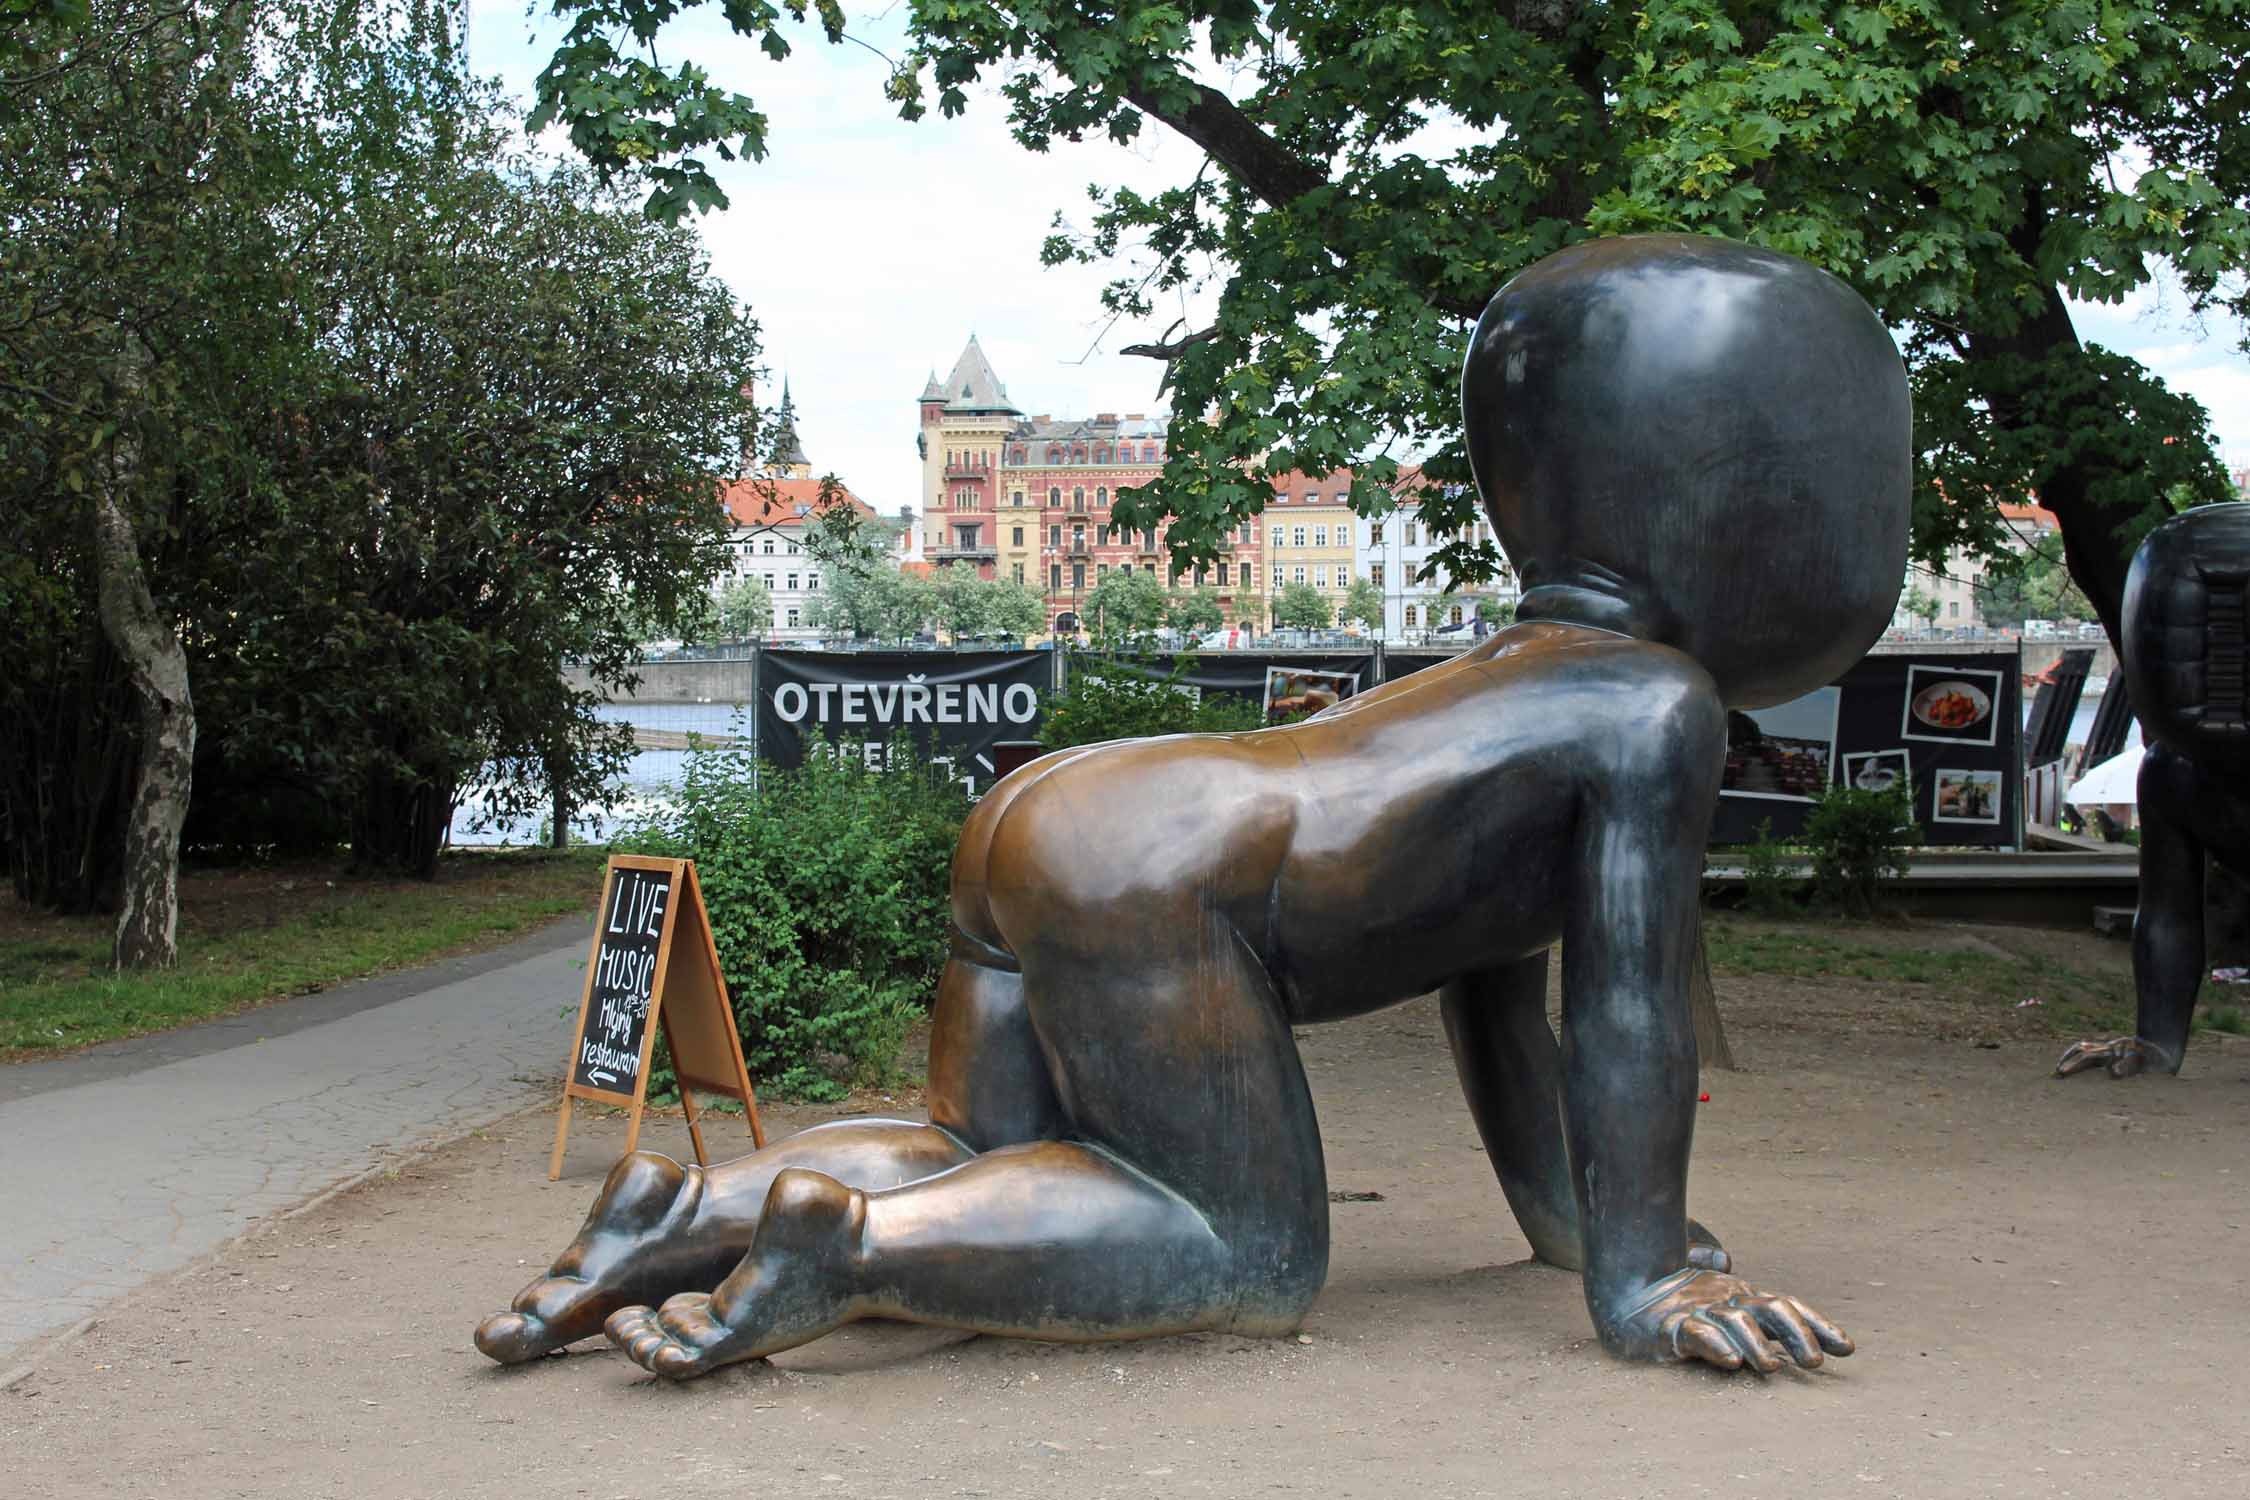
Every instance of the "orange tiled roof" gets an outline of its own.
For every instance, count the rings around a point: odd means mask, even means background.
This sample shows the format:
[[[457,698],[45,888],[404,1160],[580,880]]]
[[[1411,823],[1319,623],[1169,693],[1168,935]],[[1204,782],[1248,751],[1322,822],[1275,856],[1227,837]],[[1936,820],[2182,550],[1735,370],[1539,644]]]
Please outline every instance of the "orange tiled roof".
[[[2025,505],[2002,503],[1997,507],[2004,519],[2011,522],[2020,522],[2033,524],[2043,528],[2059,529],[2059,521],[2053,513],[2035,504]]]
[[[729,481],[722,493],[722,501],[736,526],[789,525],[816,515],[821,505],[821,483],[818,479],[777,478],[754,478]],[[834,492],[857,510],[864,521],[878,519],[874,509],[841,485]]]

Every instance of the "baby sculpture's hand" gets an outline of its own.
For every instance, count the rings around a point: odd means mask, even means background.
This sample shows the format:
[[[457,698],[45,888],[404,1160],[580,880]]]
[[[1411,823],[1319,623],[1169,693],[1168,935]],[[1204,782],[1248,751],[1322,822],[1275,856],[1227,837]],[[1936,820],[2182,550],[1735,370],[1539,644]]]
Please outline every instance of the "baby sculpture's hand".
[[[1700,1360],[1731,1371],[1747,1364],[1762,1374],[1779,1370],[1786,1358],[1807,1369],[1819,1366],[1826,1355],[1849,1356],[1856,1346],[1842,1330],[1796,1297],[1759,1292],[1735,1276],[1692,1268],[1660,1284],[1654,1296],[1625,1318],[1615,1341],[1622,1353],[1664,1360]]]

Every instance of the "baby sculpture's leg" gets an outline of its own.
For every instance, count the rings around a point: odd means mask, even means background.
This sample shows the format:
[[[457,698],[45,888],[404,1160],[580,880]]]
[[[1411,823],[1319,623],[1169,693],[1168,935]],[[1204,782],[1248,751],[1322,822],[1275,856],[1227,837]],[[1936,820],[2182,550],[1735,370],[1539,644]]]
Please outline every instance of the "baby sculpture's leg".
[[[1583,1267],[1579,1216],[1562,1129],[1560,1055],[1546,1009],[1548,951],[1538,954],[1455,980],[1441,992],[1441,1009],[1464,1094],[1508,1203],[1537,1258],[1573,1271]],[[1698,1267],[1726,1271],[1731,1263],[1710,1232],[1690,1218],[1687,1225],[1689,1260]]]
[[[775,1181],[751,1252],[712,1296],[675,1297],[658,1312],[632,1308],[610,1319],[609,1335],[644,1367],[675,1378],[790,1348],[858,1317],[883,1316],[1003,1335],[1076,1340],[1131,1338],[1226,1327],[1275,1334],[1297,1326],[1326,1276],[1327,1226],[1324,1167],[1310,1098],[1287,1024],[1265,973],[1225,920],[1208,913],[1133,910],[1099,922],[1058,908],[1049,927],[1063,939],[1025,953],[1026,984],[1035,1023],[1051,1048],[1075,1138],[992,1151],[945,1175],[885,1191],[862,1192],[818,1173],[787,1173]],[[1122,923],[1133,935],[1129,947],[1114,942]]]
[[[1054,1128],[1053,1092],[1023,1003],[1021,974],[955,954],[941,982],[933,1023],[930,1092],[934,1127],[880,1119],[815,1126],[742,1158],[705,1169],[646,1152],[633,1153],[614,1167],[578,1235],[543,1275],[519,1293],[510,1310],[485,1319],[474,1335],[479,1350],[504,1363],[518,1363],[600,1332],[606,1319],[621,1308],[716,1287],[749,1249],[775,1178],[791,1168],[808,1169],[861,1189],[887,1188],[933,1175],[972,1159],[974,1148],[1034,1138]]]
[[[2059,1077],[2105,1065],[2112,1077],[2129,1077],[2148,1070],[2175,1075],[2181,1068],[2205,961],[2204,905],[2206,852],[2195,831],[2198,771],[2192,762],[2160,746],[2145,756],[2138,781],[2141,833],[2138,907],[2133,928],[2132,953],[2137,1009],[2135,1036],[2075,1042],[2065,1051],[2054,1070]]]

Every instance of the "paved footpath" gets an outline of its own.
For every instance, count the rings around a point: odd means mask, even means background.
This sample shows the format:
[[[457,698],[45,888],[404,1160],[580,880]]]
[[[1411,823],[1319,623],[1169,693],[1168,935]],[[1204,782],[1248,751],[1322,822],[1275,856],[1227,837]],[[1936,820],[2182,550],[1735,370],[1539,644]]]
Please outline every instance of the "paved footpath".
[[[110,1299],[206,1254],[252,1225],[418,1146],[453,1137],[556,1092],[581,985],[591,918],[572,918],[499,950],[344,986],[181,1031],[99,1047],[64,1059],[0,1066],[0,1367],[26,1342],[78,1322]]]

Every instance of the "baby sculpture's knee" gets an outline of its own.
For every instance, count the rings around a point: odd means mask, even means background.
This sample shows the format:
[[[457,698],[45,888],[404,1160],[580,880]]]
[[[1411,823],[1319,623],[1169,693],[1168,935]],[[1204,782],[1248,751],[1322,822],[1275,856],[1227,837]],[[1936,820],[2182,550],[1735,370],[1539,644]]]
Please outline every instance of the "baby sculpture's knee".
[[[867,1212],[867,1195],[822,1172],[806,1168],[787,1168],[775,1175],[765,1202],[758,1241],[760,1250],[813,1251],[858,1260]]]

